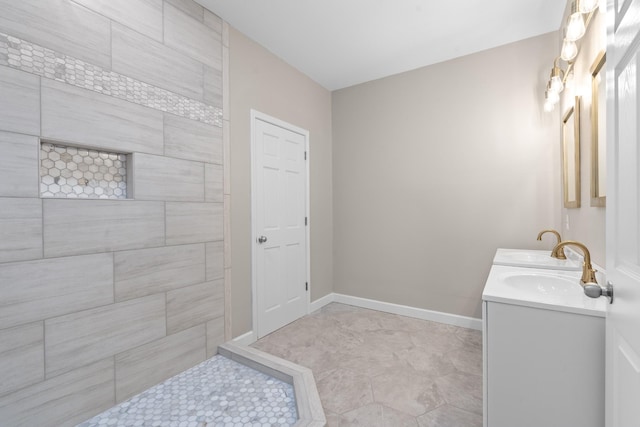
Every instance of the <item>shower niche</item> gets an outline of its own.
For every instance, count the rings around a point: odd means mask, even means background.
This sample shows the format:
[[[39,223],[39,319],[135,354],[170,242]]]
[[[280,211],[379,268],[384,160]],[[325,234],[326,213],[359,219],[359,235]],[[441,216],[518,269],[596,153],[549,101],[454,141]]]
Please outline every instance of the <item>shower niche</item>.
[[[131,175],[130,170],[131,161],[130,154],[83,147],[66,145],[54,142],[42,141],[40,145],[40,196],[44,198],[108,199],[132,199],[131,189],[128,180]]]

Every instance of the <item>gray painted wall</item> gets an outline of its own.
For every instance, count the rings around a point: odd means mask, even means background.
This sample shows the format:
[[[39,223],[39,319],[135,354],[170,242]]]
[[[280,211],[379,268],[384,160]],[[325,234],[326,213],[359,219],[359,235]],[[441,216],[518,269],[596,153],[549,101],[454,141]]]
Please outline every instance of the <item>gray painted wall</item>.
[[[496,247],[550,249],[550,242],[536,243],[536,235],[542,228],[559,227],[560,181],[557,116],[542,111],[544,87],[553,58],[557,55],[558,34],[551,33],[515,43],[334,92],[332,105],[333,141],[334,249],[334,292],[477,318],[481,317],[481,294]]]

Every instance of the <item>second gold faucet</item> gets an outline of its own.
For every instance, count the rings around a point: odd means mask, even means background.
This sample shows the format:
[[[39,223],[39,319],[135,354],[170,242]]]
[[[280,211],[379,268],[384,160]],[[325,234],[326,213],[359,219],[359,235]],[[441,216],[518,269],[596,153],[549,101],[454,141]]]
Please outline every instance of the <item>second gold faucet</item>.
[[[560,244],[563,241],[559,232],[553,229],[548,229],[540,232],[537,237],[537,240],[540,241],[542,240],[542,236],[546,233],[551,233],[555,235],[557,240],[556,246]],[[551,256],[556,258],[559,259],[566,259],[566,256],[563,248],[559,248],[561,249],[554,255],[553,251],[551,255]]]

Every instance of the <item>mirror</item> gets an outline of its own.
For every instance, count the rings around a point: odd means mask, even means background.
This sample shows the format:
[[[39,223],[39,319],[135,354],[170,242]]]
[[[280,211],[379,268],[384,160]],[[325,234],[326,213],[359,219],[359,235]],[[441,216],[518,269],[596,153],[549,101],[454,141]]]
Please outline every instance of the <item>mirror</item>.
[[[591,67],[592,85],[591,116],[591,206],[598,207],[604,207],[606,204],[606,83],[604,66],[606,58],[604,50],[596,58]]]
[[[575,105],[568,110],[563,117],[562,129],[563,159],[563,172],[564,204],[565,208],[580,208],[580,154],[579,121],[580,97],[575,97]]]

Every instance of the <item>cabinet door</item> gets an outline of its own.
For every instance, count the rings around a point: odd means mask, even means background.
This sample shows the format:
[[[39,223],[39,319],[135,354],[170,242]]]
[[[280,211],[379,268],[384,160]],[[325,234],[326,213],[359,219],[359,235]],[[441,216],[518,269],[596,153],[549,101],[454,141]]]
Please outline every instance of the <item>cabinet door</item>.
[[[487,360],[487,418],[489,427],[548,427],[559,426],[603,427],[604,423],[604,318],[490,302],[486,308]]]

